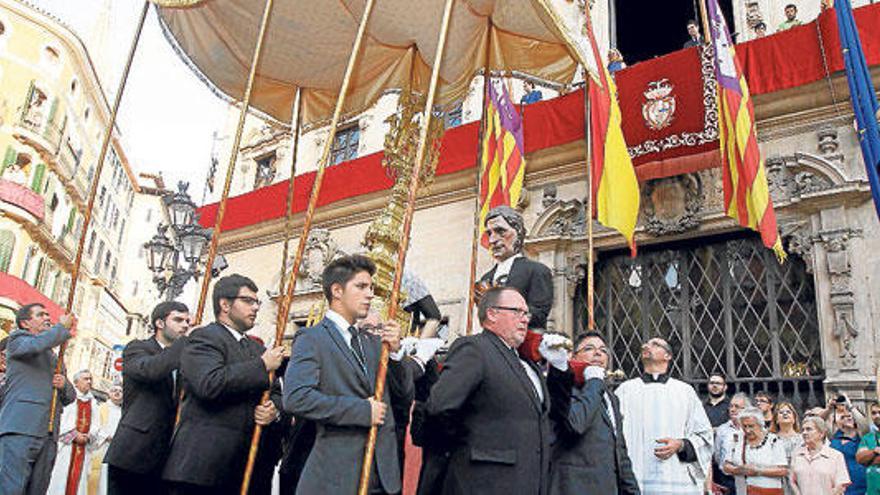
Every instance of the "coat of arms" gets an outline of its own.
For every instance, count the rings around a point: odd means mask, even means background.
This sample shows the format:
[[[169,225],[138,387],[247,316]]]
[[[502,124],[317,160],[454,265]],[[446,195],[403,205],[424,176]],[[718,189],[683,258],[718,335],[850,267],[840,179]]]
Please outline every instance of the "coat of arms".
[[[674,95],[672,95],[673,85],[665,78],[661,80],[650,82],[647,90],[643,93],[647,100],[642,107],[642,112],[646,125],[651,129],[657,131],[669,126],[672,122],[676,108],[676,100]]]

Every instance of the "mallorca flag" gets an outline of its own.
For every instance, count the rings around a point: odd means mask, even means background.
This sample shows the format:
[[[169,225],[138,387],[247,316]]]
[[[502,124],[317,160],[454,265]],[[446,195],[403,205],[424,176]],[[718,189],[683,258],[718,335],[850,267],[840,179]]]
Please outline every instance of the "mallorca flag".
[[[516,207],[521,194],[525,169],[525,158],[523,142],[523,124],[522,119],[512,101],[505,85],[502,82],[502,93],[498,93],[490,80],[485,112],[485,126],[482,145],[481,164],[480,211],[480,231],[482,244],[488,247],[488,239],[485,233],[485,219],[490,209],[502,205]]]
[[[591,195],[596,219],[603,225],[617,230],[625,237],[633,255],[636,251],[634,233],[638,216],[640,200],[639,185],[624,138],[621,126],[621,115],[618,103],[616,86],[600,56],[587,7],[587,33],[595,61],[599,67],[599,83],[587,76],[588,95],[590,106],[590,124],[592,168],[592,183]]]
[[[778,232],[775,215],[769,193],[765,167],[758,148],[753,105],[745,78],[735,52],[734,46],[722,12],[716,0],[707,0],[712,44],[714,48],[715,70],[718,83],[718,100],[723,182],[726,213],[741,225],[760,232],[765,247],[772,248],[781,262],[786,257]]]

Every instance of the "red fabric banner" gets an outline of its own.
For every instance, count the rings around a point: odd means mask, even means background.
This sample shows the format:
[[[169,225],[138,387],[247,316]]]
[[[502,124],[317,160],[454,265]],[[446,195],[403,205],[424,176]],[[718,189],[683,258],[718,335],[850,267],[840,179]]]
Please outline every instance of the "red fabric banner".
[[[690,48],[637,64],[615,74],[618,89],[625,138],[629,147],[703,129],[705,113],[698,49]],[[737,45],[736,49],[752,95],[775,92],[815,82],[827,77],[825,62],[829,73],[843,71],[834,10],[822,14],[817,21],[760,39]],[[524,145],[526,154],[581,140],[584,134],[584,109],[583,90],[524,107]],[[382,156],[380,152],[327,168],[318,204],[322,206],[358,196],[388,189],[393,183],[381,166]],[[633,162],[640,181],[720,166],[717,140],[694,146],[679,146],[634,157]],[[229,199],[223,230],[233,230],[284,217],[288,183],[282,182]],[[479,121],[448,130],[443,139],[436,175],[441,176],[476,167]],[[647,127],[642,113],[648,83],[667,79],[676,96],[676,110],[669,126],[658,131]],[[873,66],[880,63],[880,4],[855,9],[855,15],[868,63]],[[305,210],[315,175],[312,171],[296,178],[293,211],[300,212]],[[213,226],[217,209],[217,203],[200,208],[202,226]]]

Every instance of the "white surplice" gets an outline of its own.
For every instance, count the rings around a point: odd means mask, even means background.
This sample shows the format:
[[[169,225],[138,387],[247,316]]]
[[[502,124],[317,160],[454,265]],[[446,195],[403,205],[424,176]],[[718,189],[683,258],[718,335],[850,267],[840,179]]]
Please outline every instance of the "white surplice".
[[[91,454],[97,446],[100,440],[100,428],[101,424],[97,402],[90,392],[83,394],[77,391],[77,397],[74,402],[64,407],[61,414],[58,449],[47,495],[64,495],[66,487],[72,452],[72,439],[75,435],[78,406],[79,401],[90,401],[91,413],[91,419],[89,433],[89,440],[86,446],[82,472],[78,482],[77,495],[87,495],[87,483],[91,460]]]
[[[107,465],[103,463],[103,459],[106,452],[118,426],[121,416],[121,407],[108,400],[108,401],[101,405],[100,410],[101,423],[99,431],[99,446],[94,455],[94,460],[92,466],[91,474],[95,471],[94,463],[99,463],[99,476],[97,492],[98,495],[105,495],[107,492]]]
[[[640,377],[623,382],[615,392],[620,400],[620,407],[623,418],[623,430],[633,469],[643,495],[689,494],[701,495],[711,461],[713,441],[713,430],[703,407],[692,386],[670,377],[665,383],[654,381],[647,383]],[[696,453],[696,462],[682,462],[676,454],[663,461],[654,455],[654,450],[658,445],[657,440],[662,438],[687,439]]]

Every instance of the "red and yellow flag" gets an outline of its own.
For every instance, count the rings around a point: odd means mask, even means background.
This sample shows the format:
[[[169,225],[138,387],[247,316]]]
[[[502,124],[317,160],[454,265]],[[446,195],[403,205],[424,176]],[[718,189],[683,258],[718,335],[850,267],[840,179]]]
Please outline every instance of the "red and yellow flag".
[[[765,167],[758,148],[753,105],[747,84],[722,12],[716,0],[707,0],[711,38],[714,49],[715,69],[718,85],[718,99],[721,155],[726,214],[738,221],[739,225],[758,231],[765,246],[772,249],[780,261],[786,259],[777,227],[775,214],[769,192]]]
[[[640,201],[639,184],[625,142],[621,125],[621,114],[617,99],[617,89],[599,55],[598,47],[587,10],[587,33],[595,61],[599,67],[599,83],[588,76],[587,81],[590,110],[589,120],[591,137],[592,192],[591,197],[593,201],[595,218],[603,225],[617,230],[625,237],[633,255],[636,251],[634,232],[637,221]]]
[[[523,141],[523,124],[522,119],[511,99],[507,87],[503,85],[500,95],[490,80],[488,87],[488,97],[484,114],[486,121],[483,135],[481,161],[480,212],[480,233],[483,245],[488,246],[488,240],[485,235],[485,218],[492,208],[503,205],[516,207],[522,191],[525,168],[525,157]]]

